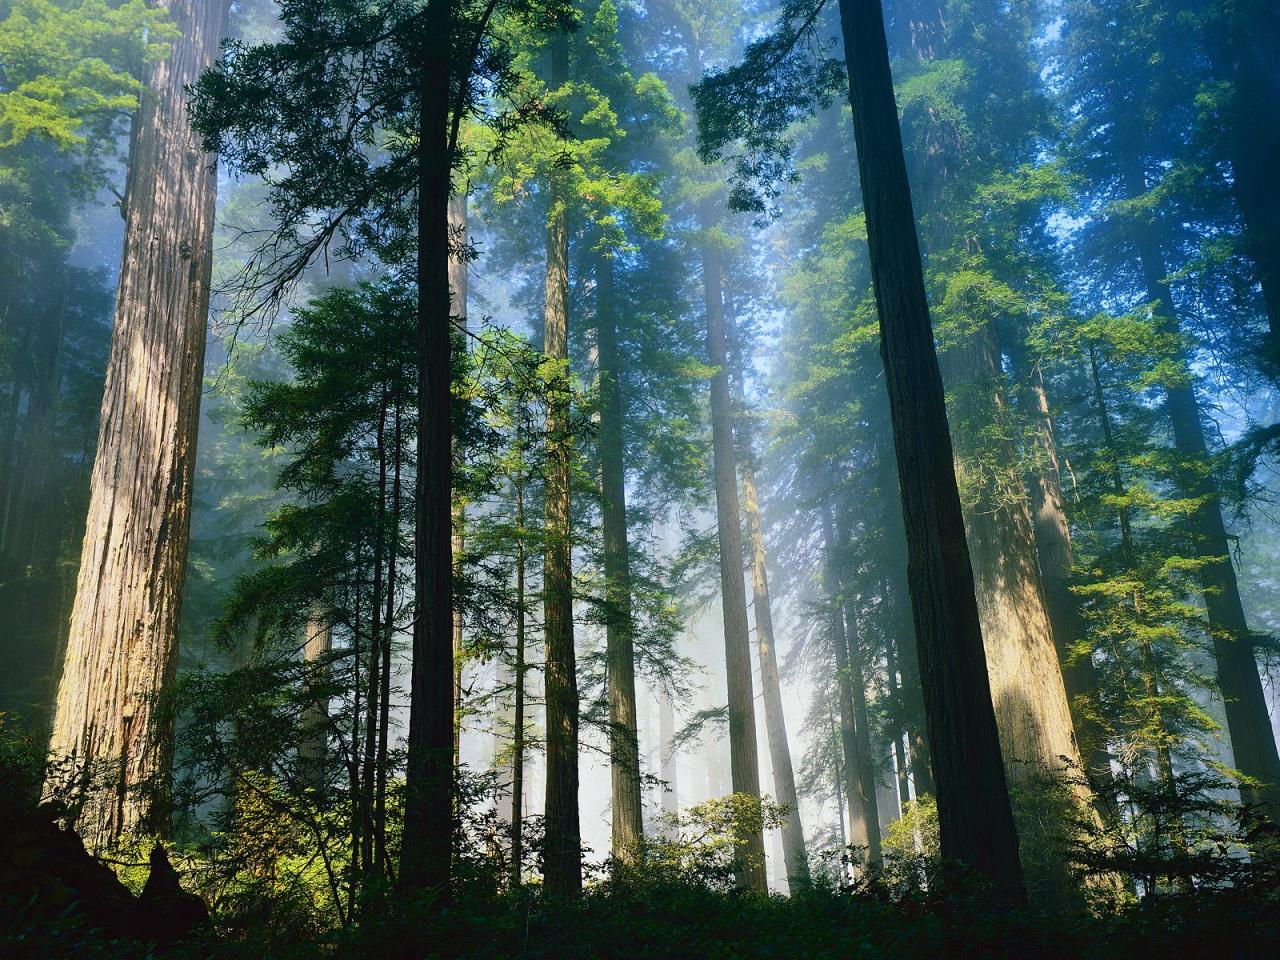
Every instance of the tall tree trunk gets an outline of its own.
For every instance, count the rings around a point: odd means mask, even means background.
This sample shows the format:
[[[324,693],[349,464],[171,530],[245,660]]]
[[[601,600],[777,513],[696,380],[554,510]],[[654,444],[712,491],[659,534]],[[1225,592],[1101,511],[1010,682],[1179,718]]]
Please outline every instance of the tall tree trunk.
[[[973,503],[964,513],[992,694],[1008,777],[1025,781],[1062,767],[1062,758],[1080,762],[1055,640],[1049,620],[1039,573],[1034,532],[1023,479],[1017,467],[1017,452],[1009,441],[980,441],[976,424],[958,446],[957,474],[962,486],[969,486]],[[949,380],[956,394],[954,408],[964,422],[981,424],[1008,419],[1004,377],[992,327],[988,323],[944,356],[944,366],[955,373]]]
[[[1223,76],[1234,84],[1228,103],[1228,139],[1233,189],[1245,226],[1245,250],[1255,263],[1268,320],[1267,350],[1272,376],[1280,376],[1280,193],[1275,188],[1275,168],[1280,159],[1280,117],[1275,106],[1280,100],[1280,79],[1275,70],[1276,57],[1280,52],[1280,11],[1271,0],[1243,0],[1228,6],[1227,41],[1223,53],[1226,69]]]
[[[957,488],[941,378],[938,370],[879,0],[841,0],[839,4],[874,289],[876,297],[908,548],[908,571],[937,797],[942,854],[988,875],[1005,896],[1015,901],[1024,897],[1017,837],[1008,797]]]
[[[829,504],[824,502],[822,509],[823,537],[825,561],[824,579],[832,620],[831,641],[837,673],[840,713],[840,728],[849,814],[850,843],[867,851],[867,869],[877,870],[881,862],[881,839],[875,793],[875,778],[871,759],[868,731],[860,726],[858,705],[861,700],[861,722],[866,723],[865,689],[860,689],[862,681],[860,663],[856,670],[852,663],[853,640],[848,634],[837,566],[838,546],[833,517]]]
[[[630,862],[643,836],[643,820],[633,644],[634,633],[626,504],[623,421],[625,408],[620,386],[621,366],[618,350],[616,306],[614,298],[612,257],[604,253],[597,259],[597,324],[601,419],[599,428],[604,564],[606,587],[606,655],[609,716],[612,801],[612,856]]]
[[[1213,647],[1236,768],[1259,784],[1240,788],[1242,800],[1273,821],[1280,821],[1280,759],[1247,622],[1231,557],[1231,550],[1213,478],[1198,471],[1186,481],[1186,494],[1204,500],[1192,517],[1198,557],[1207,561],[1199,573],[1208,620],[1214,630]],[[1209,456],[1199,402],[1194,392],[1187,358],[1180,357],[1187,378],[1182,384],[1167,386],[1165,408],[1172,430],[1175,448],[1181,454],[1203,463]],[[1158,305],[1158,313],[1170,333],[1179,334],[1180,323],[1166,275],[1162,250],[1148,229],[1140,228],[1135,240],[1148,300]],[[1139,172],[1135,171],[1129,181],[1130,196],[1138,196],[1146,191]]]
[[[453,805],[454,770],[452,497],[451,400],[451,363],[448,202],[451,192],[451,152],[448,134],[450,75],[449,39],[453,25],[452,0],[428,0],[423,27],[427,39],[419,53],[418,264],[418,420],[414,576],[415,598],[405,805],[400,880],[404,888],[436,887],[447,891],[451,878],[451,860],[455,820]]]
[[[731,355],[733,396],[737,414],[736,432],[739,476],[741,483],[741,505],[746,517],[751,556],[752,596],[766,728],[776,799],[787,811],[781,832],[786,873],[791,891],[808,884],[810,874],[787,731],[777,658],[760,506],[751,433],[747,422],[742,347],[733,311],[726,302],[724,313]]]
[[[1061,467],[1046,386],[1040,366],[1029,362],[1024,350],[1014,350],[1015,373],[1032,398],[1035,442],[1039,448],[1039,463],[1028,478],[1030,505],[1046,609],[1051,625],[1086,776],[1097,785],[1111,780],[1111,759],[1104,732],[1089,713],[1076,708],[1076,698],[1090,698],[1097,689],[1097,680],[1092,660],[1086,655],[1071,660],[1070,648],[1084,637],[1085,625],[1078,603],[1071,590],[1074,556],[1061,481]]]
[[[743,554],[728,376],[727,340],[723,309],[722,278],[722,255],[714,240],[706,240],[701,251],[706,312],[709,362],[715,370],[710,383],[710,399],[721,591],[725,642],[732,791],[755,799],[760,797],[752,670],[743,568]],[[741,886],[760,891],[768,889],[762,830],[752,829],[739,839],[736,877]],[[702,215],[702,230],[709,230],[716,220],[705,208]]]
[[[544,354],[560,368],[547,400],[546,547],[544,562],[544,617],[546,744],[544,884],[549,894],[576,897],[583,887],[578,799],[578,702],[574,640],[571,552],[571,436],[567,333],[568,267],[567,192],[561,177],[551,174],[548,192],[547,257],[544,321]],[[558,28],[551,42],[551,88],[560,88],[569,81],[569,49],[567,29]]]
[[[455,193],[449,198],[448,212],[451,253],[449,262],[450,310],[455,321],[465,333],[468,327],[468,263],[466,255],[468,240],[468,216],[467,197],[465,193]],[[464,708],[463,698],[464,636],[464,621],[461,606],[455,603],[453,611],[454,701],[455,724],[454,739],[454,766],[460,762],[460,749]],[[460,577],[464,556],[465,542],[464,538],[466,505],[464,498],[455,491],[453,500],[452,545],[455,578]],[[456,465],[461,465],[465,456],[460,444],[455,441],[453,454]],[[464,340],[463,350],[468,349]]]
[[[49,753],[56,758],[69,758],[79,771],[112,771],[112,787],[86,782],[76,826],[92,845],[107,844],[133,831],[167,832],[173,718],[158,699],[169,691],[176,666],[177,625],[186,564],[200,392],[207,325],[216,180],[209,157],[187,122],[188,88],[215,59],[227,12],[226,0],[171,0],[164,4],[181,34],[168,58],[148,67],[130,146],[124,248],[87,521],[64,668],[57,696]]]

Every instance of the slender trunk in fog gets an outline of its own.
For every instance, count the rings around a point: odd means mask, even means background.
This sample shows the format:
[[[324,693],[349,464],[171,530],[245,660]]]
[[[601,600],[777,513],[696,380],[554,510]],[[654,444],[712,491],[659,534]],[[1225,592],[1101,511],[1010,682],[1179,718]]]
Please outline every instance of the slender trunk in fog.
[[[722,253],[713,240],[704,241],[701,253],[706,310],[709,363],[715,370],[710,382],[710,399],[721,592],[726,655],[731,773],[733,792],[753,798],[760,798],[752,671],[743,568],[743,556],[728,376],[727,340],[723,309],[722,278]],[[767,890],[763,834],[757,828],[740,838],[736,876],[739,886],[761,891]],[[703,230],[708,230],[715,220],[705,210],[702,217]]]
[[[985,874],[1013,901],[1024,897],[1017,838],[1008,797],[957,488],[941,378],[938,370],[879,0],[839,0],[874,289],[876,298],[908,548],[908,571],[937,796],[942,853]]]
[[[679,803],[679,788],[677,776],[677,759],[674,753],[673,743],[676,732],[674,706],[669,695],[664,692],[659,692],[659,705],[660,775],[664,785],[661,797],[661,810],[664,815],[671,816],[677,814]]]
[[[614,297],[612,257],[602,254],[597,260],[597,326],[600,386],[599,452],[601,479],[604,570],[606,585],[606,657],[612,799],[612,855],[629,862],[643,837],[640,762],[637,725],[632,603],[625,481],[623,418],[625,411],[620,382],[622,368],[618,348],[616,305]]]
[[[164,701],[176,669],[177,625],[186,565],[200,393],[208,313],[216,183],[212,162],[187,122],[188,88],[216,58],[228,8],[226,0],[170,0],[162,2],[181,34],[167,58],[148,66],[132,133],[124,208],[125,238],[87,520],[64,668],[56,700],[49,755],[70,759],[77,772],[88,774],[77,826],[92,846],[106,845],[132,832],[167,833],[173,725]],[[108,774],[110,785],[93,777]]]
[[[733,398],[740,418],[737,423],[738,468],[742,491],[741,505],[746,518],[751,558],[752,595],[766,729],[777,802],[787,809],[781,832],[787,879],[792,890],[809,882],[809,868],[787,731],[775,642],[771,600],[769,590],[765,547],[751,433],[747,424],[742,349],[733,312],[726,303],[724,313],[732,361]]]
[[[865,807],[868,824],[868,866],[874,870],[881,866],[881,833],[877,794],[876,760],[872,745],[870,719],[866,696],[866,681],[857,623],[846,602],[843,610],[848,668],[856,729],[856,753],[858,764],[856,775],[860,792],[867,802]]]
[[[866,850],[867,868],[877,870],[881,861],[881,840],[870,753],[868,730],[859,726],[859,701],[862,706],[862,722],[866,722],[865,690],[858,689],[862,682],[860,665],[856,670],[852,663],[853,645],[847,631],[836,566],[837,542],[831,508],[825,502],[822,507],[824,563],[824,583],[831,609],[831,641],[837,674],[840,711],[840,729],[849,815],[850,841],[854,846]]]

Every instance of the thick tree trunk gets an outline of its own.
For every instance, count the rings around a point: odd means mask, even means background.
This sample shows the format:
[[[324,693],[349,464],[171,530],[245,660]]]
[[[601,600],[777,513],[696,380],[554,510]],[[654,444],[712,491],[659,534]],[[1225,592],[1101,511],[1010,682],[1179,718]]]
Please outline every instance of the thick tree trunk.
[[[746,517],[751,557],[752,596],[767,738],[777,802],[788,809],[781,832],[786,873],[791,891],[809,883],[810,874],[787,731],[776,650],[759,495],[756,482],[754,453],[750,430],[745,419],[739,419],[736,425],[738,465],[742,496],[741,505]],[[733,313],[726,304],[724,314],[731,349],[733,396],[739,417],[746,417],[742,348]]]
[[[1249,630],[1230,553],[1231,549],[1212,476],[1196,474],[1186,481],[1186,495],[1205,499],[1192,518],[1198,556],[1208,561],[1199,573],[1208,620],[1214,631],[1213,645],[1235,767],[1260,785],[1241,787],[1241,799],[1274,821],[1280,821],[1280,759]],[[1180,357],[1189,378],[1182,384],[1167,387],[1165,408],[1172,430],[1175,448],[1179,453],[1203,463],[1209,456],[1199,402],[1190,379],[1188,361]],[[1155,303],[1168,331],[1177,334],[1181,325],[1167,280],[1162,251],[1150,234],[1142,229],[1136,240],[1148,300]],[[1132,195],[1139,195],[1141,184],[1136,175],[1130,184]]]
[[[1280,99],[1280,78],[1275,69],[1276,56],[1280,53],[1280,10],[1270,0],[1244,0],[1229,7],[1227,55],[1228,65],[1227,77],[1234,83],[1227,111],[1231,128],[1228,138],[1235,196],[1245,225],[1245,249],[1254,261],[1268,319],[1268,358],[1273,376],[1280,376],[1280,192],[1275,189],[1275,170],[1280,158],[1280,117],[1275,106]]]
[[[879,0],[839,0],[870,255],[908,545],[908,571],[937,796],[942,853],[985,874],[1013,901],[1024,897],[1016,833],[1007,792],[956,481],[941,379],[938,371]]]
[[[1061,481],[1061,468],[1046,385],[1039,365],[1031,365],[1021,351],[1015,351],[1015,372],[1032,399],[1035,440],[1039,448],[1039,463],[1028,478],[1031,512],[1045,604],[1058,654],[1085,775],[1097,785],[1111,780],[1111,759],[1104,730],[1083,711],[1076,709],[1076,698],[1090,698],[1096,690],[1097,680],[1092,660],[1086,655],[1071,661],[1070,649],[1085,635],[1085,625],[1078,603],[1071,590],[1074,556]]]
[[[969,485],[972,504],[965,514],[967,535],[986,652],[987,667],[1008,777],[1027,782],[1047,771],[1061,771],[1064,757],[1078,765],[1079,757],[1057,650],[1040,580],[1032,521],[1015,449],[1007,441],[979,442],[976,428],[969,431],[971,442],[958,444],[957,475],[962,486]],[[955,373],[948,381],[956,393],[955,406],[963,421],[983,423],[1007,417],[1003,374],[992,329],[988,324],[944,356],[944,366]]]
[[[825,560],[824,580],[832,619],[831,641],[836,669],[840,712],[840,732],[845,774],[845,791],[848,802],[850,844],[866,851],[868,870],[877,870],[881,863],[881,838],[875,792],[875,778],[871,760],[865,701],[860,664],[855,668],[851,654],[854,646],[848,633],[840,589],[837,536],[830,506],[824,502],[822,509],[823,536]]]
[[[571,551],[571,435],[567,337],[568,261],[567,196],[563,182],[553,174],[549,183],[544,331],[544,353],[561,371],[547,401],[546,542],[544,561],[544,616],[546,748],[544,883],[549,894],[576,897],[582,889],[582,872],[578,798],[578,703],[574,638]],[[569,48],[567,31],[558,28],[551,44],[551,88],[560,88],[569,81]]]
[[[448,39],[453,25],[452,0],[429,0],[423,24],[428,40],[419,54],[418,262],[417,267],[419,344],[415,562],[414,567],[415,605],[405,803],[400,882],[407,889],[432,886],[447,891],[451,878],[451,860],[455,820],[453,808],[454,765],[453,624],[451,389],[451,365],[448,204],[451,191],[451,158],[447,132],[450,71]]]
[[[710,399],[721,591],[725,641],[732,792],[759,799],[760,795],[752,671],[743,568],[743,556],[728,376],[727,340],[723,310],[721,251],[710,240],[702,245],[702,260],[709,362],[715,370],[710,383]],[[739,885],[762,892],[767,889],[763,833],[757,829],[740,838],[737,877]],[[706,231],[715,219],[704,210],[701,224]]]
[[[149,67],[132,136],[125,210],[126,234],[87,521],[63,675],[58,690],[50,749],[52,758],[69,758],[78,772],[109,773],[115,784],[85,783],[77,825],[92,846],[107,844],[132,831],[167,831],[168,782],[172,753],[172,721],[162,702],[175,674],[178,615],[186,564],[200,392],[207,325],[216,180],[212,163],[187,121],[187,90],[215,59],[227,12],[226,0],[170,0],[164,3],[181,34],[168,58]]]
[[[619,357],[611,256],[601,255],[597,261],[597,320],[601,419],[599,428],[604,566],[606,589],[606,655],[609,716],[612,799],[612,854],[623,861],[631,860],[643,836],[643,824],[633,642],[634,633],[627,524],[623,430],[624,404],[620,387],[621,365]]]
[[[465,253],[468,240],[468,212],[466,193],[456,193],[450,196],[448,212],[451,254],[449,263],[450,309],[455,322],[466,332],[468,326],[468,264]],[[455,602],[453,611],[454,701],[455,724],[454,739],[454,765],[459,764],[464,705],[463,701],[464,623],[461,606]],[[466,505],[464,500],[456,491],[453,499],[452,546],[455,579],[460,576],[465,546],[464,534]],[[455,465],[461,465],[465,456],[460,444],[455,441],[453,450]],[[468,349],[464,340],[463,350]]]

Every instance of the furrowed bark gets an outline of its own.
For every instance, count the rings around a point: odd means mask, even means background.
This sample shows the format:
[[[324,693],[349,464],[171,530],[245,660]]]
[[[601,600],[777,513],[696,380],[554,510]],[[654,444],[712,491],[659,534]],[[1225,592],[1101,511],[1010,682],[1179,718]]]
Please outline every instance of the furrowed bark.
[[[417,266],[419,346],[415,566],[415,599],[404,827],[401,856],[400,884],[407,889],[434,887],[447,892],[451,879],[451,860],[455,820],[453,808],[454,763],[452,498],[451,397],[451,365],[448,202],[451,192],[451,155],[447,132],[450,72],[449,51],[453,19],[452,0],[428,0],[424,23],[425,41],[419,59],[418,261]]]
[[[1095,693],[1097,682],[1092,661],[1087,655],[1071,660],[1070,647],[1084,636],[1085,624],[1071,586],[1074,557],[1061,480],[1061,468],[1046,385],[1039,364],[1030,364],[1021,351],[1015,351],[1014,362],[1020,379],[1032,398],[1035,440],[1039,447],[1040,462],[1028,478],[1030,504],[1046,608],[1050,621],[1079,746],[1085,775],[1097,785],[1111,780],[1111,759],[1104,731],[1074,706],[1077,698],[1089,698]]]
[[[544,615],[546,751],[544,884],[549,894],[575,898],[583,888],[578,800],[578,702],[574,640],[571,552],[571,437],[567,335],[568,261],[567,194],[561,179],[552,173],[548,191],[546,294],[544,317],[544,354],[562,369],[547,401],[546,546],[544,561]],[[569,52],[567,31],[558,27],[551,44],[551,88],[559,88],[569,81]]]
[[[91,846],[107,846],[129,832],[167,833],[173,727],[162,700],[171,687],[176,665],[177,626],[186,562],[209,297],[216,179],[212,163],[187,121],[188,88],[215,59],[227,12],[226,0],[169,0],[163,3],[181,33],[169,57],[148,67],[131,140],[125,205],[125,239],[88,513],[64,667],[56,700],[49,756],[68,760],[81,781],[76,826]]]
[[[956,470],[959,482],[971,488],[972,505],[964,513],[992,694],[1008,778],[1029,783],[1043,771],[1061,771],[1064,757],[1074,765],[1080,762],[1058,654],[1041,583],[1034,532],[1023,479],[1017,467],[1017,453],[1010,442],[977,440],[972,428],[961,441]],[[965,421],[986,422],[992,415],[999,421],[1007,416],[1004,377],[992,328],[986,325],[944,355],[944,364],[956,393],[955,407]]]
[[[1024,898],[1017,838],[1007,792],[954,469],[953,456],[924,283],[879,0],[839,0],[872,271],[908,545],[908,571],[937,796],[942,853],[987,875],[1010,901]]]

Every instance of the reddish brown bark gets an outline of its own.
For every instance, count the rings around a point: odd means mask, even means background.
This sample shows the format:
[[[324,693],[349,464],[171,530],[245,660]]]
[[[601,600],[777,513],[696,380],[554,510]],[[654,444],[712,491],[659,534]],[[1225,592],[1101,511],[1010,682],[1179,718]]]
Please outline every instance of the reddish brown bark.
[[[185,574],[200,395],[207,324],[216,179],[210,158],[187,122],[188,88],[215,59],[227,12],[226,0],[171,0],[165,5],[181,34],[169,57],[148,67],[131,140],[125,202],[126,231],[89,508],[64,668],[58,691],[50,748],[52,758],[66,758],[84,775],[77,825],[91,846],[107,844],[134,830],[165,833],[173,724],[161,700],[171,686],[176,665],[177,623]]]

